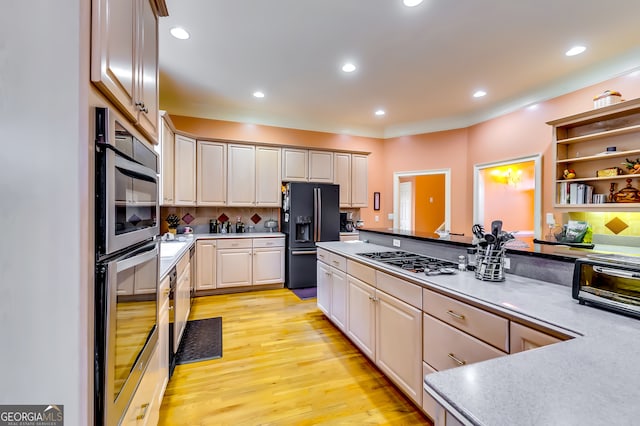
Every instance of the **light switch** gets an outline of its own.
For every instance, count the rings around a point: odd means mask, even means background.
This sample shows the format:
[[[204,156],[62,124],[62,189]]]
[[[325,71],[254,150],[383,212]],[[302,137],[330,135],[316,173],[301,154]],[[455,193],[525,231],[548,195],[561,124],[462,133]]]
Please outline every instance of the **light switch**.
[[[377,222],[379,222],[379,216],[377,215],[374,216],[374,221]]]

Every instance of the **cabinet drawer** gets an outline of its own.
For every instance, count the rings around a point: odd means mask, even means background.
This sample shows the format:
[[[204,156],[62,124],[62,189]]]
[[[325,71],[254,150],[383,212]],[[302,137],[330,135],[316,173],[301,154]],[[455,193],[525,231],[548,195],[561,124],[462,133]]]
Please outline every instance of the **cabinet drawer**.
[[[243,239],[222,239],[218,240],[217,247],[219,249],[224,249],[247,248],[252,248],[252,239],[248,238]]]
[[[511,322],[510,325],[510,353],[515,353],[533,349],[544,346],[560,342],[562,340],[547,334],[517,323]]]
[[[366,266],[358,262],[351,260],[347,260],[347,273],[352,276],[357,278],[365,282],[375,286],[376,282],[376,271],[372,267]]]
[[[283,247],[285,246],[285,238],[258,238],[253,240],[253,247],[256,248]]]
[[[337,255],[333,253],[330,253],[330,256],[329,265],[343,272],[346,272],[346,258],[342,256]]]
[[[506,319],[427,289],[423,289],[423,310],[425,312],[498,348],[505,352],[509,351],[508,347],[509,341],[509,321]]]
[[[328,264],[330,263],[331,253],[323,249],[319,248],[317,250],[317,260],[319,260],[323,262]]]
[[[479,340],[426,314],[423,314],[423,360],[438,371],[442,371],[447,369],[478,362],[502,356],[507,354]]]
[[[376,280],[377,288],[413,306],[418,309],[422,309],[422,302],[421,298],[422,294],[422,286],[417,285],[379,271],[376,271]]]

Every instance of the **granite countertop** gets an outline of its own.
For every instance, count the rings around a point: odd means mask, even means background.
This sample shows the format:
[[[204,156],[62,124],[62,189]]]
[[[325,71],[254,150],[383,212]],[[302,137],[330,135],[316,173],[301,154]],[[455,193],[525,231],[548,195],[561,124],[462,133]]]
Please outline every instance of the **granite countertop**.
[[[390,250],[388,247],[358,242],[318,242],[320,247],[409,280],[419,285],[449,294],[459,299],[482,305],[509,318],[541,326],[576,338],[567,341],[520,353],[427,375],[424,380],[425,390],[446,408],[466,424],[481,425],[572,425],[636,424],[640,414],[640,405],[636,402],[637,385],[640,381],[640,370],[637,366],[637,354],[640,350],[640,320],[588,306],[579,305],[571,296],[571,287],[554,284],[509,274],[504,282],[486,282],[475,279],[473,272],[460,272],[453,275],[428,276],[400,270],[356,255],[357,253]]]
[[[183,235],[177,235],[178,238],[184,239],[184,241],[176,240],[161,242],[161,255],[162,253],[162,247],[166,247],[168,245],[175,245],[180,244],[183,246],[170,257],[160,257],[160,280],[164,279],[169,272],[177,263],[180,258],[194,245],[197,240],[213,239],[264,238],[284,238],[286,234],[278,232],[261,232],[257,233],[231,233],[223,234],[219,233],[193,234],[193,237],[186,237]]]

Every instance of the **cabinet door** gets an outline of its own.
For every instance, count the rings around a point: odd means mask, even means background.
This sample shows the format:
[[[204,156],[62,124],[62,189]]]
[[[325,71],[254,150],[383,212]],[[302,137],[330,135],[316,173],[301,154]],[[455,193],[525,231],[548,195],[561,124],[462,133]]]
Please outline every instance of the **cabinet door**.
[[[377,306],[376,317],[376,365],[411,398],[420,406],[422,402],[422,311],[383,292],[376,291]]]
[[[333,321],[341,330],[346,331],[348,302],[348,290],[347,277],[345,273],[334,268],[331,268],[331,318]]]
[[[187,206],[196,204],[196,140],[180,135],[175,135],[175,165],[174,169],[175,173],[175,205],[179,205]]]
[[[281,175],[281,149],[270,147],[256,147],[256,206],[263,207],[281,207],[281,186],[282,182]]]
[[[351,154],[345,153],[334,153],[334,183],[339,185],[340,187],[339,203],[340,207],[351,207],[351,164],[352,158]]]
[[[308,151],[306,150],[285,148],[282,152],[282,180],[287,182],[292,181],[308,181]]]
[[[216,250],[217,240],[200,240],[196,242],[196,290],[207,290],[216,288]]]
[[[158,352],[158,388],[156,394],[158,398],[157,402],[159,407],[162,402],[162,397],[168,383],[169,349],[168,339],[169,339],[168,331],[169,323],[169,275],[163,279],[159,285],[158,298]]]
[[[258,285],[280,283],[284,283],[284,247],[275,247],[271,248],[254,248],[253,253],[253,285]]]
[[[174,134],[164,118],[161,120],[162,124],[162,128],[160,140],[160,191],[161,195],[160,202],[161,205],[174,205],[174,199]]]
[[[353,154],[351,166],[352,168],[352,174],[351,201],[352,207],[368,207],[368,159],[366,155]]]
[[[331,298],[332,300],[331,291],[331,268],[323,262],[318,261],[316,270],[317,276],[317,305],[320,310],[323,311],[326,316],[330,318],[331,314]]]
[[[197,204],[204,206],[221,206],[226,204],[227,182],[227,145],[223,143],[219,143],[202,141],[197,141]]]
[[[190,263],[188,263],[186,267],[177,279],[175,294],[175,304],[174,308],[175,316],[175,321],[174,348],[178,348],[190,313],[190,285],[191,281],[190,270]]]
[[[375,300],[375,289],[371,286],[351,276],[347,276],[347,281],[348,285],[347,334],[356,345],[371,359],[375,361],[375,318],[376,312],[374,298]]]
[[[252,277],[252,249],[217,249],[216,264],[217,288],[248,286],[251,285]]]
[[[533,349],[551,344],[560,342],[562,340],[547,334],[517,323],[511,322],[510,325],[510,353],[515,353]]]
[[[228,189],[227,193],[229,206],[255,206],[255,147],[247,145],[228,145]]]
[[[135,85],[134,81],[136,69],[134,61],[137,30],[137,2],[129,0],[92,0],[91,55],[91,80],[106,96],[110,98],[129,119],[133,121],[137,119],[138,110],[135,106]]]
[[[154,398],[156,387],[158,380],[158,372],[157,368],[159,352],[157,347],[156,347],[146,369],[143,373],[140,383],[122,419],[121,426],[129,426],[152,425],[157,424],[159,416],[159,406]]]
[[[328,183],[333,183],[333,153],[326,151],[308,151],[309,161],[309,181]]]
[[[158,263],[154,261],[154,262],[149,261],[135,267],[135,271],[134,294],[155,294],[157,291]]]
[[[138,4],[140,9],[139,30],[138,36],[139,40],[136,45],[138,49],[139,67],[137,81],[138,82],[136,103],[138,103],[138,122],[143,131],[145,131],[152,141],[157,141],[158,105],[158,19],[152,8],[151,4],[149,0],[140,0]]]

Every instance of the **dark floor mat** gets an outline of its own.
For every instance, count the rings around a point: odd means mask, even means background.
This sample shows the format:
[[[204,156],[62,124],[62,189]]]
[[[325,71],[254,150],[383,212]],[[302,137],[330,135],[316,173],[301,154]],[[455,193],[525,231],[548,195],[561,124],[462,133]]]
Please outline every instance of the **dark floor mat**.
[[[317,287],[312,287],[308,288],[292,289],[291,290],[299,299],[304,300],[315,298],[317,297]]]
[[[183,364],[219,358],[222,357],[222,318],[219,317],[205,319],[188,321],[176,356],[176,364]]]

